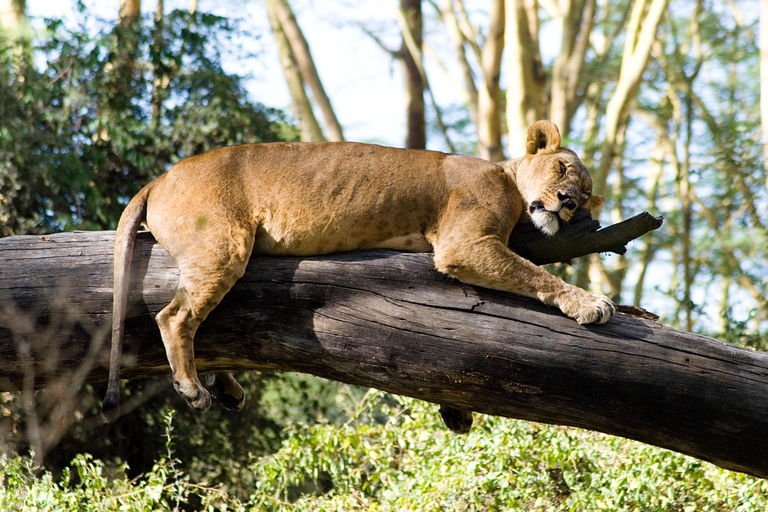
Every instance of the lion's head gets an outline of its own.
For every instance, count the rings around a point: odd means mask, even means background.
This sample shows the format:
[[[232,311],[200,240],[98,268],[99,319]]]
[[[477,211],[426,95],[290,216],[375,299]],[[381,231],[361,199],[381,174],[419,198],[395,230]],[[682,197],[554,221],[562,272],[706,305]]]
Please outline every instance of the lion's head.
[[[525,211],[535,226],[547,235],[554,235],[563,223],[568,222],[578,208],[583,207],[591,211],[603,205],[605,200],[600,196],[592,195],[592,180],[586,168],[574,152],[561,146],[561,137],[557,126],[548,121],[538,121],[529,128],[526,146],[526,155],[521,158],[502,163],[504,167],[513,173],[524,202]]]

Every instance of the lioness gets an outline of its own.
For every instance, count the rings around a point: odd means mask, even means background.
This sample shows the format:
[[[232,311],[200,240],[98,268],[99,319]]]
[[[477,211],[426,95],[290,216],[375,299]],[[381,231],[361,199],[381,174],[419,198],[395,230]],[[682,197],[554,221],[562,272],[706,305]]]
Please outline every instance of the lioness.
[[[242,145],[217,149],[182,161],[143,188],[128,204],[119,222],[115,240],[113,333],[108,390],[102,406],[106,414],[117,406],[128,279],[135,235],[143,223],[178,264],[180,276],[175,298],[156,316],[172,372],[175,390],[194,408],[204,412],[211,406],[211,394],[202,385],[195,369],[193,339],[198,326],[244,273],[251,254],[290,255],[303,256],[364,249],[383,248],[420,252],[433,251],[435,268],[470,284],[531,296],[558,308],[579,323],[606,323],[616,311],[608,297],[586,291],[566,283],[508,249],[507,241],[517,222],[531,221],[546,234],[554,234],[579,206],[591,210],[603,204],[603,198],[592,195],[592,179],[575,153],[561,146],[560,133],[554,124],[540,120],[529,129],[526,156],[496,165],[477,158],[428,151],[408,150],[356,143],[277,143]],[[244,405],[244,391],[230,374],[220,373],[208,381],[212,392],[226,407],[239,410]]]

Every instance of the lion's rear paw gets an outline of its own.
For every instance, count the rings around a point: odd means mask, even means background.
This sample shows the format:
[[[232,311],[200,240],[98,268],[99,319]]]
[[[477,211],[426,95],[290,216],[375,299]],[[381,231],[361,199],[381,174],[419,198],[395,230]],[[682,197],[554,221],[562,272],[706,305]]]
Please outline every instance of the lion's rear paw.
[[[460,409],[445,405],[440,405],[439,412],[447,428],[458,434],[465,434],[470,431],[473,421],[473,415],[471,411]]]
[[[244,391],[231,374],[227,373],[220,373],[222,374],[208,375],[206,378],[206,382],[212,395],[229,410],[239,411],[243,409],[245,402],[245,398]]]
[[[185,400],[189,406],[201,412],[206,412],[210,409],[211,403],[211,396],[209,392],[201,386],[191,382],[184,384],[178,382],[174,382],[174,387],[180,396],[185,399]]]

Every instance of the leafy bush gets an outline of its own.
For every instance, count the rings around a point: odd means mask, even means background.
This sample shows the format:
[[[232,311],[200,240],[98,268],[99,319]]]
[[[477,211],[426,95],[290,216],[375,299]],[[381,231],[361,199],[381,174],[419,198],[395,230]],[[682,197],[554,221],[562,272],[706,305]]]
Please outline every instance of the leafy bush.
[[[167,451],[146,474],[128,481],[124,465],[109,474],[104,464],[86,455],[78,455],[58,480],[45,471],[40,477],[28,458],[19,457],[3,460],[0,506],[3,510],[167,510],[177,507],[186,510],[310,511],[531,511],[759,512],[768,509],[768,481],[730,472],[692,458],[635,442],[586,431],[478,415],[472,433],[457,437],[442,426],[435,405],[371,390],[359,399],[362,389],[345,386],[337,396],[337,405],[348,413],[330,421],[288,424],[279,451],[251,460],[253,486],[246,495],[231,494],[226,486],[193,481],[188,471],[190,464],[180,461],[173,449],[173,412],[164,412]]]
[[[768,482],[723,470],[692,458],[636,442],[575,429],[476,415],[477,424],[467,436],[456,436],[442,427],[434,405],[407,398],[386,396],[394,405],[382,403],[383,394],[372,391],[360,405],[359,413],[346,424],[293,425],[280,450],[254,464],[258,485],[251,502],[257,509],[309,511],[358,510],[484,511],[489,510],[552,511],[756,511],[768,508]],[[308,481],[321,482],[329,491],[323,494],[296,494]],[[372,413],[378,409],[389,414],[386,423],[371,421]]]
[[[165,414],[168,453],[153,466],[152,470],[139,478],[130,480],[125,477],[127,467],[123,465],[110,475],[101,461],[95,460],[88,454],[78,455],[72,462],[71,467],[65,467],[59,480],[55,481],[50,472],[41,472],[27,457],[1,458],[2,466],[2,485],[0,489],[0,509],[10,511],[88,511],[101,512],[105,510],[178,510],[180,505],[188,503],[191,496],[195,497],[200,509],[218,508],[223,510],[228,496],[220,489],[192,484],[178,468],[179,461],[174,458],[172,447],[172,421],[174,413],[170,411]]]

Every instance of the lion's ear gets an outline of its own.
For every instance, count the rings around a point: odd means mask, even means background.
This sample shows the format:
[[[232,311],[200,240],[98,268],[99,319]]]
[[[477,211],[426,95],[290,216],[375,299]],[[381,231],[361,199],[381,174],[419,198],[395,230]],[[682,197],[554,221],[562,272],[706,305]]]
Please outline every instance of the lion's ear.
[[[583,206],[585,208],[589,211],[592,212],[605,204],[605,200],[602,196],[596,195],[592,195],[590,198]]]
[[[551,153],[559,149],[561,145],[561,138],[559,130],[557,126],[549,121],[543,120],[534,123],[528,130],[526,148],[527,154],[534,155],[540,152],[545,153]]]

